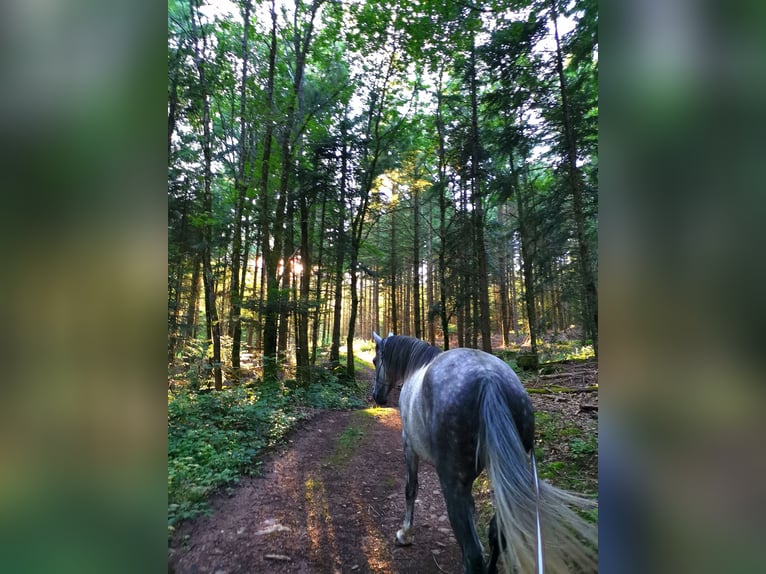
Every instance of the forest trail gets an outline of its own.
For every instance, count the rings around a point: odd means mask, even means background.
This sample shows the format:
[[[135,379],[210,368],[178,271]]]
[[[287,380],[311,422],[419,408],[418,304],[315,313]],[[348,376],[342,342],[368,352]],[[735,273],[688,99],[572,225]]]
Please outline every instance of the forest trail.
[[[242,479],[230,494],[220,493],[211,502],[212,513],[181,525],[171,544],[168,570],[180,574],[296,573],[457,573],[461,571],[459,549],[452,533],[435,470],[428,464],[421,465],[419,476],[420,487],[415,514],[415,545],[406,548],[396,547],[393,542],[404,513],[404,467],[401,443],[401,424],[397,408],[372,408],[356,411],[323,411],[289,436],[288,442],[263,462],[261,477]],[[367,369],[357,375],[372,382],[372,371]],[[397,397],[394,391],[391,398],[395,405]]]
[[[426,463],[420,465],[419,480],[420,486],[415,513],[415,545],[406,548],[396,547],[393,542],[404,513],[404,465],[401,441],[401,424],[398,409],[373,407],[354,411],[322,411],[288,436],[288,440],[263,461],[261,477],[244,477],[231,491],[218,494],[211,502],[212,515],[181,524],[170,545],[169,571],[177,574],[308,573],[455,574],[461,572],[460,553],[449,523],[435,468]],[[561,474],[564,461],[573,461],[573,442],[579,440],[575,475],[593,492],[597,487],[598,362],[592,360],[557,363],[554,374],[537,376],[525,383],[536,410],[542,415],[537,433],[552,466]],[[371,395],[373,369],[358,365],[357,376],[368,382]],[[390,404],[398,404],[398,389],[391,390]],[[593,440],[591,455],[584,450],[587,445],[582,439]]]

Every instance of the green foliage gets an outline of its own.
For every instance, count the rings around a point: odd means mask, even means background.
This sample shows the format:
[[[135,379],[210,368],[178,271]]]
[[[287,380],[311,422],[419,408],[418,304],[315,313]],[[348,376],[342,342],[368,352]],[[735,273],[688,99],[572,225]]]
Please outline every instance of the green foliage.
[[[364,406],[365,385],[356,383],[342,384],[331,374],[305,387],[298,387],[291,381],[284,384],[277,382],[244,385],[225,389],[220,392],[198,392],[188,387],[168,395],[168,526],[170,535],[179,521],[191,518],[207,510],[207,498],[220,487],[235,483],[241,475],[258,472],[259,456],[267,449],[279,443],[304,415],[306,407],[317,408],[344,409]]]
[[[186,370],[185,377],[188,382],[189,388],[196,391],[205,383],[211,374],[210,364],[206,361],[208,344],[204,341],[196,340],[192,340],[185,345],[182,355]]]
[[[540,362],[555,362],[562,361],[583,360],[595,357],[594,349],[592,344],[582,345],[576,341],[565,341],[554,343],[545,343],[540,345]]]
[[[330,375],[321,381],[305,387],[296,387],[291,390],[292,399],[297,404],[304,405],[316,408],[346,410],[344,409],[363,408],[366,404],[364,398],[366,391],[366,384],[353,381],[342,382],[334,375]]]
[[[596,457],[598,449],[596,428],[581,429],[568,421],[560,413],[552,413],[537,411],[535,415],[537,444],[535,452],[540,477],[550,481],[560,487],[586,493],[594,491],[597,487],[595,480],[597,469],[597,461]]]
[[[294,419],[284,410],[284,400],[272,393],[259,392],[254,389],[236,388],[217,393],[197,393],[185,390],[169,396],[168,409],[168,523],[170,527],[179,520],[194,516],[206,508],[205,499],[214,489],[234,481],[240,473],[255,470],[255,454],[280,436]]]
[[[355,340],[354,345],[355,349],[362,352],[375,351],[375,344],[374,340],[370,339],[364,339],[362,340]]]
[[[586,459],[597,453],[598,449],[597,439],[596,439],[595,435],[590,435],[585,438],[586,439],[578,438],[573,439],[570,443],[570,448],[573,455],[576,459]]]

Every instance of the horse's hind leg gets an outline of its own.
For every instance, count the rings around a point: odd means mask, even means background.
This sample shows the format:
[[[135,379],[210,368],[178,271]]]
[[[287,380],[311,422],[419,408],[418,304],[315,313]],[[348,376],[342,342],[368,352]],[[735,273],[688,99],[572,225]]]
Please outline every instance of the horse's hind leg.
[[[488,574],[497,574],[497,562],[501,553],[507,549],[507,545],[505,537],[499,534],[497,524],[497,517],[495,513],[490,521],[488,537],[490,546],[490,559],[488,567]],[[508,559],[507,554],[505,559]]]
[[[500,552],[497,527],[497,520],[496,515],[493,515],[489,527],[489,533],[488,535],[490,547],[490,559],[488,567],[488,574],[496,574],[497,570],[497,563]]]
[[[457,540],[461,547],[463,558],[463,568],[465,574],[481,574],[485,573],[483,551],[474,522],[474,502],[471,492],[471,485],[441,481],[450,521]]]
[[[415,500],[417,496],[418,488],[418,469],[419,459],[411,447],[406,436],[403,436],[403,441],[406,469],[406,485],[405,490],[406,504],[405,515],[402,527],[396,534],[396,544],[402,546],[411,545],[414,540],[412,533],[412,528]]]

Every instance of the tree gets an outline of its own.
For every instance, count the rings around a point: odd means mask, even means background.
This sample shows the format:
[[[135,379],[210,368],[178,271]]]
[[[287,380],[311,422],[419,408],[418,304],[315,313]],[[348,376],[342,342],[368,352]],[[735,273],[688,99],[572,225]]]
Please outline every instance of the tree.
[[[594,343],[594,350],[598,353],[598,316],[597,293],[594,275],[591,266],[590,248],[585,229],[586,225],[584,213],[582,185],[582,177],[578,164],[578,146],[575,135],[573,112],[570,106],[568,81],[564,71],[564,62],[558,30],[558,13],[557,0],[550,0],[550,17],[554,32],[555,46],[555,63],[560,92],[563,145],[565,149],[569,189],[572,196],[576,235],[579,253],[579,261],[584,293],[583,298],[583,324],[585,337],[590,336]]]
[[[202,223],[202,262],[205,305],[208,339],[212,341],[213,350],[212,365],[216,390],[222,390],[221,349],[221,333],[216,301],[212,263],[213,225],[212,188],[212,143],[210,109],[210,99],[208,83],[207,65],[204,56],[207,51],[207,36],[199,18],[200,0],[195,0],[192,7],[191,24],[194,37],[194,59],[198,74],[200,96],[202,100],[202,123],[203,133],[202,138],[203,162],[202,213],[204,219]]]
[[[241,335],[241,305],[243,293],[240,287],[240,282],[244,285],[244,278],[240,279],[240,270],[242,263],[242,235],[247,232],[247,227],[242,223],[246,216],[245,212],[247,195],[251,183],[250,178],[249,160],[251,156],[248,133],[250,129],[246,120],[247,98],[248,66],[249,57],[248,40],[250,29],[250,16],[252,4],[251,0],[246,0],[243,9],[243,18],[244,22],[241,45],[241,53],[242,65],[241,70],[239,122],[240,123],[238,152],[237,171],[235,179],[236,199],[236,206],[234,214],[235,228],[233,234],[231,284],[231,303],[229,321],[232,340],[232,367],[235,379],[239,379]]]
[[[354,339],[372,329],[412,334],[448,348],[455,344],[492,350],[492,334],[500,334],[505,347],[519,341],[510,334],[528,330],[534,351],[544,338],[578,324],[597,348],[597,5],[591,0],[578,0],[564,7],[557,1],[472,3],[421,1],[347,3],[301,0],[286,4],[241,0],[231,15],[195,0],[190,5],[174,0],[169,5],[168,84],[168,362],[189,351],[199,326],[212,368],[212,380],[219,389],[224,375],[238,379],[245,326],[248,344],[263,362],[262,378],[294,377],[308,384],[323,345],[330,341],[329,358],[337,366],[345,339],[347,375],[354,376]],[[205,303],[204,333],[196,311]],[[221,369],[231,350],[231,369]],[[560,27],[572,21],[571,33]]]

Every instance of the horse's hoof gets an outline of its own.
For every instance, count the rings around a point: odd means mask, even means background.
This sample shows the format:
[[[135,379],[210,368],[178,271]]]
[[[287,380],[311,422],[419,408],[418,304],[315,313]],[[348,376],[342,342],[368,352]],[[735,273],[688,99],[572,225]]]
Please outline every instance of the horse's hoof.
[[[414,538],[411,532],[406,532],[403,530],[399,530],[396,535],[396,542],[395,540],[397,546],[408,546],[413,544]]]

